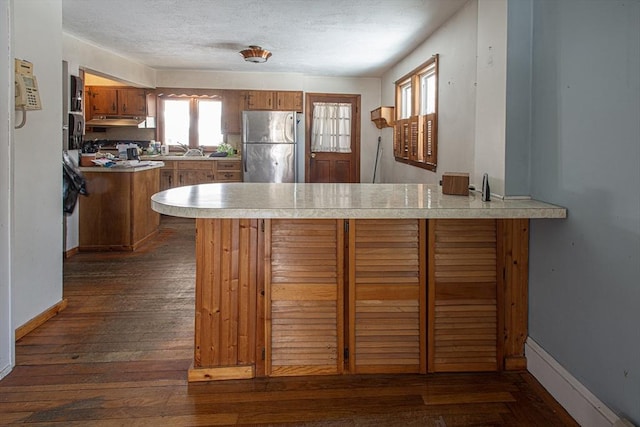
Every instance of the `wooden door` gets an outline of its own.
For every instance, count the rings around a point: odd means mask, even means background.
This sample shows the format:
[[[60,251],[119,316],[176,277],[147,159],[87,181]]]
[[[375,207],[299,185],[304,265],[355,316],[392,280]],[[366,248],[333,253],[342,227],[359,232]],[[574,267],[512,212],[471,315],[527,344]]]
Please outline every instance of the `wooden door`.
[[[499,291],[498,280],[498,244],[496,220],[429,220],[429,246],[428,321],[428,372],[494,371],[501,369],[502,343],[498,338],[498,332],[501,328],[499,301],[503,298]]]
[[[306,97],[305,166],[305,181],[312,183],[360,183],[360,95],[307,93]],[[351,122],[351,153],[343,153],[312,151],[311,139],[312,135],[314,106],[316,102],[335,103],[350,103],[352,115]]]
[[[349,317],[349,369],[351,373],[426,373],[426,220],[411,219],[399,220],[349,220]]]
[[[338,374],[344,371],[344,361],[343,351],[344,345],[343,323],[344,300],[344,268],[343,264],[344,248],[344,222],[340,220],[266,220],[265,225],[265,282],[265,299],[266,303],[265,324],[265,368],[267,376]]]

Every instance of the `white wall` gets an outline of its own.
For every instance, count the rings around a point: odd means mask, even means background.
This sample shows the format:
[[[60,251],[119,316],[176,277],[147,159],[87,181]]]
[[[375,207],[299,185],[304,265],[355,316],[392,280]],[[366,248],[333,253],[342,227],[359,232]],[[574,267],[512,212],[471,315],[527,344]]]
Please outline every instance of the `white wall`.
[[[122,81],[134,86],[145,87],[155,87],[156,77],[156,71],[149,67],[132,61],[116,53],[95,46],[66,33],[62,33],[63,53],[63,59],[67,61],[69,72],[77,75],[78,70],[81,68],[93,71],[108,76],[118,76]]]
[[[14,131],[13,148],[13,177],[12,202],[13,232],[11,262],[12,277],[11,281],[13,326],[17,328],[60,301],[62,297],[62,248],[63,234],[61,149],[62,129],[62,93],[61,89],[62,67],[62,9],[61,0],[43,1],[17,1],[13,2],[14,56],[32,62],[37,77],[43,110],[29,112],[25,126]]]
[[[568,207],[568,219],[563,221],[532,220],[530,254],[530,336],[613,411],[640,425],[640,264],[640,61],[640,1],[578,0],[534,1],[531,176],[533,197]]]
[[[476,117],[476,133],[474,163],[474,182],[480,183],[483,172],[488,173],[492,192],[503,195],[505,187],[506,91],[507,15],[507,0],[478,1],[477,72]]]
[[[4,377],[11,370],[14,363],[14,332],[11,319],[11,264],[10,247],[11,225],[11,201],[10,197],[11,191],[11,134],[10,122],[13,105],[12,87],[13,83],[12,69],[11,24],[10,20],[11,12],[9,0],[0,0],[0,49],[3,53],[0,57],[0,194],[0,378]]]
[[[474,0],[466,4],[459,12],[443,25],[409,55],[384,74],[382,81],[382,105],[394,106],[395,100],[395,81],[423,63],[435,54],[439,54],[439,79],[438,164],[436,173],[395,161],[392,148],[393,136],[391,129],[383,129],[382,134],[384,148],[383,152],[381,174],[384,182],[411,182],[437,184],[443,172],[474,172],[474,150],[476,110],[476,66],[478,3]]]

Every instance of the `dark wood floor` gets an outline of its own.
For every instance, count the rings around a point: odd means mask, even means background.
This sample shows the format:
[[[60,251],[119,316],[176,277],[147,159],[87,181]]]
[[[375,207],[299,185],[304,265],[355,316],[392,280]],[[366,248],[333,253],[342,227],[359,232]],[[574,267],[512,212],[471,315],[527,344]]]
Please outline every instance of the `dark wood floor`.
[[[558,426],[577,425],[529,373],[347,376],[330,377],[276,378],[188,384],[185,376],[192,359],[194,302],[194,229],[192,220],[164,217],[159,237],[135,253],[81,253],[64,262],[64,296],[69,300],[67,309],[19,341],[16,346],[16,367],[0,384],[0,425],[25,424],[41,426],[171,426],[249,424],[424,426]]]

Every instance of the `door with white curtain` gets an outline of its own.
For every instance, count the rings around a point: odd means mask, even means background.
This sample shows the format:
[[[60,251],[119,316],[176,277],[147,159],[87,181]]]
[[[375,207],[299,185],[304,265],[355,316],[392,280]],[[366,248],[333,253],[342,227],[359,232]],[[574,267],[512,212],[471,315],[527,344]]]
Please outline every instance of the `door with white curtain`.
[[[305,182],[314,183],[358,183],[360,179],[360,95],[307,93],[306,100],[305,177]]]

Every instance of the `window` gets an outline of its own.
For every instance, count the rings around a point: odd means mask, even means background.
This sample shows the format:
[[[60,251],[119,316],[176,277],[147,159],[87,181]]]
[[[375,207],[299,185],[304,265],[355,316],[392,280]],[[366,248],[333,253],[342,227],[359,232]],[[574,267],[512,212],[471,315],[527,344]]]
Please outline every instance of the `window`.
[[[315,152],[330,152],[351,153],[351,103],[337,103],[313,102],[313,124],[311,138],[311,150]]]
[[[160,118],[159,123],[160,139],[171,148],[181,147],[211,149],[224,141],[221,126],[222,102],[220,97],[199,95],[161,95],[159,99],[160,105]]]
[[[437,130],[438,82],[438,54],[433,57],[416,69],[396,82],[396,104],[397,118],[394,128],[394,153],[396,160],[433,171],[437,168]]]

